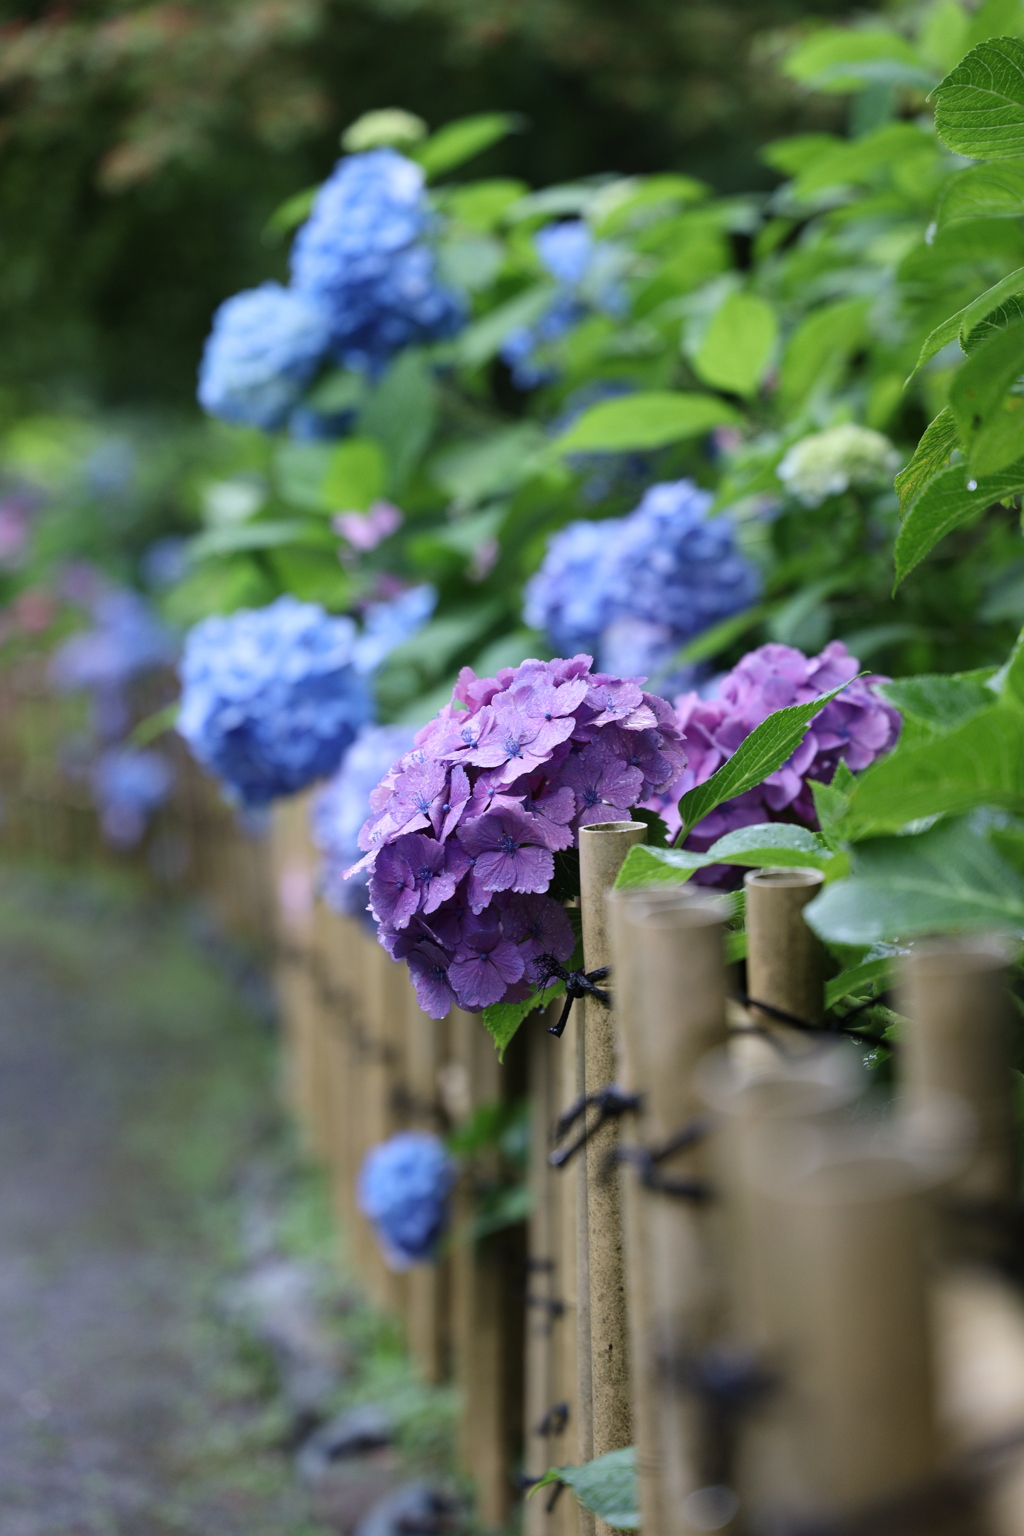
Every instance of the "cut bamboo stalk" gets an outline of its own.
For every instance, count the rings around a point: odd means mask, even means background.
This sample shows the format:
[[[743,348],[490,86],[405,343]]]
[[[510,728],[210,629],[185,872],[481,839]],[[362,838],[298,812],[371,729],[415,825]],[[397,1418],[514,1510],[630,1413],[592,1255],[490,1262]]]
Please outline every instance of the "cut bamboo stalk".
[[[413,989],[409,983],[406,998],[406,1022],[405,1083],[407,1094],[403,1118],[406,1126],[437,1133],[443,1129],[443,1115],[438,1097],[438,1073],[445,1057],[446,1021],[429,1018],[420,1008]],[[439,1259],[433,1263],[416,1265],[409,1271],[407,1283],[407,1334],[410,1351],[424,1379],[435,1385],[447,1376],[449,1352],[447,1334],[449,1316],[447,1260]]]
[[[714,1237],[714,1211],[645,1187],[635,1169],[624,1166],[623,1179],[634,1413],[642,1523],[646,1536],[690,1536],[701,1528],[689,1519],[687,1501],[707,1480],[702,1471],[701,1428],[696,1400],[679,1379],[682,1365],[708,1344],[719,1321],[722,1289]],[[609,898],[621,1084],[642,1097],[635,1127],[640,1147],[658,1149],[704,1112],[693,1084],[694,1069],[706,1052],[726,1040],[725,903],[681,889],[677,892],[612,892]],[[668,1178],[707,1179],[707,1149],[699,1145],[657,1162],[656,1172]]]
[[[397,962],[368,934],[361,933],[365,971],[365,1009],[363,1027],[357,1039],[360,1055],[357,1110],[362,1124],[362,1155],[391,1136],[400,1126],[399,1108],[401,1096],[397,1074],[405,1038],[404,966]],[[400,1316],[405,1311],[406,1274],[389,1269],[368,1221],[363,1216],[359,1222],[363,1232],[367,1281],[374,1301],[384,1310]]]
[[[578,1228],[579,1448],[584,1461],[632,1444],[632,1423],[621,1204],[618,1180],[602,1176],[619,1143],[619,1126],[612,1120],[587,1141],[585,1156],[576,1158],[584,1219]],[[605,894],[612,887],[630,847],[647,840],[645,823],[623,821],[594,824],[580,829],[580,871],[584,968],[587,973],[611,964],[611,952]],[[582,1093],[590,1094],[615,1082],[616,1063],[613,1011],[589,995],[583,1001],[583,1029],[576,1034]]]
[[[779,1386],[761,1413],[771,1428],[771,1454],[747,1470],[744,1505],[755,1529],[847,1516],[922,1486],[949,1464],[937,1415],[920,1165],[887,1150],[870,1130],[817,1128],[798,1157],[772,1157],[766,1144],[740,1171],[749,1181],[749,1200],[762,1203],[772,1233],[761,1273],[768,1362],[779,1370]],[[936,1529],[965,1535],[980,1529],[974,1519],[936,1525]]]
[[[328,1164],[332,1205],[338,1230],[340,1255],[343,1265],[359,1276],[355,1236],[360,1219],[356,1204],[355,1189],[359,1152],[352,1112],[353,1083],[358,1069],[353,1033],[357,1001],[353,984],[353,960],[356,935],[352,920],[335,914],[321,899],[314,914],[314,950],[318,1028],[324,1043],[324,1083],[328,1107]]]
[[[803,908],[818,894],[824,878],[819,870],[797,868],[752,870],[745,877],[747,949],[747,994],[751,999],[762,1002],[815,1026],[821,1023],[824,1009],[822,946],[803,919]],[[772,1019],[771,1015],[751,1007],[751,1020],[792,1049],[808,1045],[805,1033]]]
[[[955,1093],[966,1101],[975,1117],[977,1139],[974,1154],[952,1184],[953,1193],[963,1198],[989,1202],[1015,1200],[1020,1184],[1020,1156],[1015,1135],[1011,1065],[1011,1019],[1007,983],[1013,948],[1001,934],[980,934],[917,943],[897,964],[899,1011],[909,1020],[901,1036],[898,1066],[901,1097],[909,1109],[937,1090]]]

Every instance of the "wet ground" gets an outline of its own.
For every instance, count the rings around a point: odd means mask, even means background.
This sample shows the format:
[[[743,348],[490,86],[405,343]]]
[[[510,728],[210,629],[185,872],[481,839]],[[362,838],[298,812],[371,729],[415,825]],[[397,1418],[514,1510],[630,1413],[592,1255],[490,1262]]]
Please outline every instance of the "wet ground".
[[[319,1532],[294,1481],[284,1412],[267,1385],[266,1361],[244,1347],[217,1307],[226,1278],[239,1263],[239,1181],[244,1169],[281,1155],[282,1131],[274,1088],[274,1045],[268,1011],[233,951],[217,946],[194,912],[170,911],[117,881],[26,872],[0,867],[0,1536],[312,1536]]]

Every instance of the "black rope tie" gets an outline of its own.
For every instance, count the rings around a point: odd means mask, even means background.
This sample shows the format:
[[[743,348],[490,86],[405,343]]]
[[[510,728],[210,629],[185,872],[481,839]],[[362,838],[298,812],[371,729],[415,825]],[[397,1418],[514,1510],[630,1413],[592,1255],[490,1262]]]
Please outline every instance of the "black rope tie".
[[[874,1048],[884,1048],[895,1052],[898,1046],[883,1036],[865,1034],[862,1030],[851,1025],[849,1021],[864,1010],[879,1003],[881,998],[872,998],[852,1009],[840,1018],[827,1021],[821,1025],[815,1025],[775,1006],[741,993],[733,993],[730,999],[749,1009],[756,1009],[770,1018],[820,1038],[829,1035],[842,1035],[858,1044]],[[737,1033],[754,1032],[771,1037],[769,1032],[755,1025],[751,1031],[735,1030],[730,1032]]]
[[[546,984],[555,979],[560,980],[565,984],[565,1001],[559,1018],[555,1025],[549,1027],[549,1033],[560,1038],[566,1027],[573,1001],[589,996],[596,998],[603,1006],[608,1007],[611,1003],[610,992],[596,984],[609,976],[609,966],[600,967],[588,973],[581,970],[568,971],[553,955],[547,954],[539,957],[536,963],[536,969]]]
[[[608,1156],[607,1169],[609,1175],[617,1163],[629,1163],[638,1169],[641,1184],[648,1190],[703,1205],[714,1198],[712,1187],[704,1180],[688,1178],[673,1178],[661,1172],[658,1166],[661,1162],[700,1143],[711,1132],[711,1122],[704,1120],[694,1120],[669,1137],[659,1146],[651,1147],[626,1145],[613,1149]]]
[[[559,1118],[554,1131],[553,1141],[557,1145],[579,1119],[584,1118],[582,1133],[568,1147],[549,1153],[548,1162],[554,1168],[563,1168],[607,1122],[639,1109],[640,1095],[629,1094],[614,1084],[610,1084],[590,1094],[584,1095]],[[592,1105],[598,1109],[598,1115],[590,1124],[586,1124],[586,1112]]]
[[[562,1434],[566,1429],[570,1415],[570,1408],[568,1402],[560,1402],[548,1410],[534,1431],[537,1435],[545,1438],[556,1437]]]

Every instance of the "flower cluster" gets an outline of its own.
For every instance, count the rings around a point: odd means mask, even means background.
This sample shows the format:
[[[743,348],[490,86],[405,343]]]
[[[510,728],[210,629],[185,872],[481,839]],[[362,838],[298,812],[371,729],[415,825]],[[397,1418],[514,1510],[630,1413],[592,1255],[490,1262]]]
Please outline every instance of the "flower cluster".
[[[677,779],[685,762],[672,709],[666,701],[643,691],[640,680],[591,672],[592,658],[579,654],[570,660],[528,661],[483,680],[464,667],[450,703],[417,734],[414,749],[399,760],[371,796],[372,812],[358,839],[366,857],[353,869],[370,868],[370,898],[381,944],[409,966],[421,1005],[433,1017],[444,1017],[454,1002],[473,1012],[495,1002],[522,1000],[549,978],[551,962],[569,959],[575,943],[566,911],[549,893],[557,854],[576,845],[581,826],[620,818]]]
[[[316,298],[270,281],[237,294],[220,305],[214,316],[213,327],[204,347],[199,374],[198,400],[207,413],[233,423],[273,431],[280,427],[292,412],[328,348],[331,334],[330,319],[326,306]]]
[[[181,665],[182,699],[177,727],[198,761],[221,779],[233,797],[244,805],[256,808],[333,773],[359,729],[372,718],[372,697],[367,677],[393,647],[410,637],[429,615],[437,598],[433,587],[412,588],[393,602],[373,604],[366,610],[362,633],[350,617],[332,617],[321,606],[284,595],[265,608],[206,618],[189,632]]]
[[[128,727],[130,715],[125,690],[133,678],[171,664],[178,648],[174,637],[137,592],[91,581],[85,598],[91,614],[92,627],[69,636],[55,651],[48,668],[51,682],[62,692],[85,692],[91,695],[94,733],[107,743],[122,735]]]
[[[380,370],[395,352],[407,345],[453,334],[466,317],[457,296],[437,282],[434,254],[426,240],[433,218],[424,194],[424,173],[415,162],[387,147],[342,158],[318,192],[310,218],[296,236],[291,257],[292,286],[319,303],[328,314],[332,349],[344,366],[373,373]]]
[[[872,684],[886,680],[880,677],[858,678],[859,662],[836,640],[811,659],[798,650],[781,644],[767,644],[749,653],[720,682],[716,697],[705,699],[693,692],[676,699],[676,716],[687,756],[686,770],[667,792],[648,803],[660,812],[673,834],[680,828],[677,800],[693,787],[706,781],[768,715],[785,706],[806,702],[843,684],[848,686],[815,717],[803,741],[791,757],[758,786],[724,803],[697,825],[684,846],[703,852],[726,833],[775,819],[818,825],[810,782],[830,783],[841,760],[853,772],[860,771],[894,746],[901,724],[898,711],[874,693]]]
[[[174,775],[171,763],[161,752],[121,746],[109,749],[98,758],[92,768],[91,783],[94,798],[100,811],[101,829],[106,840],[115,848],[129,848],[138,843],[144,833],[150,815],[166,801],[173,787]]]
[[[357,1197],[360,1210],[371,1221],[389,1266],[398,1271],[432,1259],[447,1225],[449,1197],[456,1177],[456,1165],[438,1137],[425,1132],[403,1131],[369,1150],[358,1174]]]
[[[851,487],[877,488],[891,481],[900,465],[900,455],[887,437],[877,431],[852,423],[846,423],[803,438],[789,449],[776,471],[778,477],[795,497],[807,507],[816,507],[829,497],[843,493]]]
[[[570,524],[552,539],[542,565],[526,586],[525,622],[547,634],[553,646],[563,651],[583,645],[596,651],[601,667],[620,674],[656,672],[684,642],[718,621],[752,604],[760,588],[756,571],[737,549],[734,526],[726,515],[708,517],[713,495],[684,480],[650,486],[636,509],[625,518]]]
[[[335,775],[318,793],[311,810],[311,829],[314,843],[321,854],[320,887],[324,898],[334,910],[352,916],[367,918],[369,876],[365,870],[347,881],[344,872],[360,858],[358,833],[370,814],[370,795],[400,757],[413,748],[415,729],[399,725],[362,727]]]
[[[556,288],[550,305],[533,325],[517,327],[507,335],[499,354],[509,367],[515,384],[525,391],[551,379],[553,371],[537,354],[546,345],[559,341],[587,312],[589,306],[615,313],[622,309],[622,293],[617,278],[617,252],[607,242],[596,242],[587,224],[581,219],[569,219],[545,226],[534,236],[534,246],[542,267],[555,280]]]

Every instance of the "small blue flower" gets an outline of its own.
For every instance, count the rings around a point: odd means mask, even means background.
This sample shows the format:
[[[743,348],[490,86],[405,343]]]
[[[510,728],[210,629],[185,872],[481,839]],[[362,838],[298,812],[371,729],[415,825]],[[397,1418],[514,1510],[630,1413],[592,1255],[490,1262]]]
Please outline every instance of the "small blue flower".
[[[686,480],[656,484],[648,489],[637,508],[624,519],[572,523],[553,537],[541,567],[527,585],[524,618],[530,626],[544,630],[560,654],[582,648],[596,655],[600,669],[623,676],[656,673],[683,644],[715,623],[751,605],[761,590],[757,572],[737,548],[733,523],[726,515],[707,516],[713,497]]]
[[[579,218],[546,225],[534,235],[534,246],[542,266],[558,285],[549,307],[534,324],[515,328],[505,339],[500,354],[511,370],[513,381],[521,390],[532,389],[554,377],[553,368],[537,356],[538,350],[563,338],[593,308],[616,314],[622,310],[624,296],[617,277],[618,252],[607,242],[596,242],[587,224]]]
[[[222,303],[214,315],[213,327],[205,345],[199,372],[198,401],[207,413],[233,423],[272,431],[281,426],[297,403],[330,345],[330,323],[326,309],[315,297],[267,281],[255,289],[243,291]]]
[[[413,746],[416,727],[391,725],[363,727],[333,778],[319,792],[310,813],[313,840],[321,854],[320,885],[325,899],[334,910],[369,921],[368,909],[369,874],[365,871],[346,880],[343,873],[363,857],[358,842],[359,831],[371,814],[369,797],[391,767]]]
[[[343,157],[320,189],[309,220],[300,228],[292,249],[291,269],[294,286],[320,303],[329,314],[332,346],[343,366],[376,374],[401,347],[452,335],[466,319],[461,299],[437,281],[435,257],[427,241],[434,219],[423,191],[424,177],[420,166],[392,149],[383,148]]]
[[[372,1223],[390,1268],[404,1269],[415,1263],[430,1262],[447,1225],[449,1196],[456,1177],[456,1166],[439,1138],[426,1132],[411,1131],[399,1133],[368,1151],[358,1175],[357,1194],[359,1208]]]
[[[139,594],[131,590],[101,586],[91,601],[92,627],[69,636],[55,651],[50,664],[50,679],[62,692],[89,691],[95,696],[118,694],[131,679],[147,671],[169,665],[175,657],[177,646],[174,637]]]
[[[437,591],[429,582],[410,589],[394,599],[368,605],[363,617],[363,630],[356,646],[356,663],[363,671],[370,671],[376,668],[390,651],[417,633],[432,615],[437,603]]]
[[[173,786],[174,774],[172,765],[162,753],[152,750],[119,747],[107,750],[97,759],[91,774],[92,792],[101,813],[101,828],[107,841],[116,847],[127,848],[137,843],[144,833],[149,816],[167,800]]]
[[[372,699],[369,684],[356,659],[357,629],[351,618],[329,616],[322,607],[284,595],[265,608],[212,617],[194,626],[187,638],[181,668],[183,690],[178,729],[200,763],[218,776],[238,800],[250,806],[264,805],[277,796],[293,793],[334,771],[359,728],[371,719]]]

